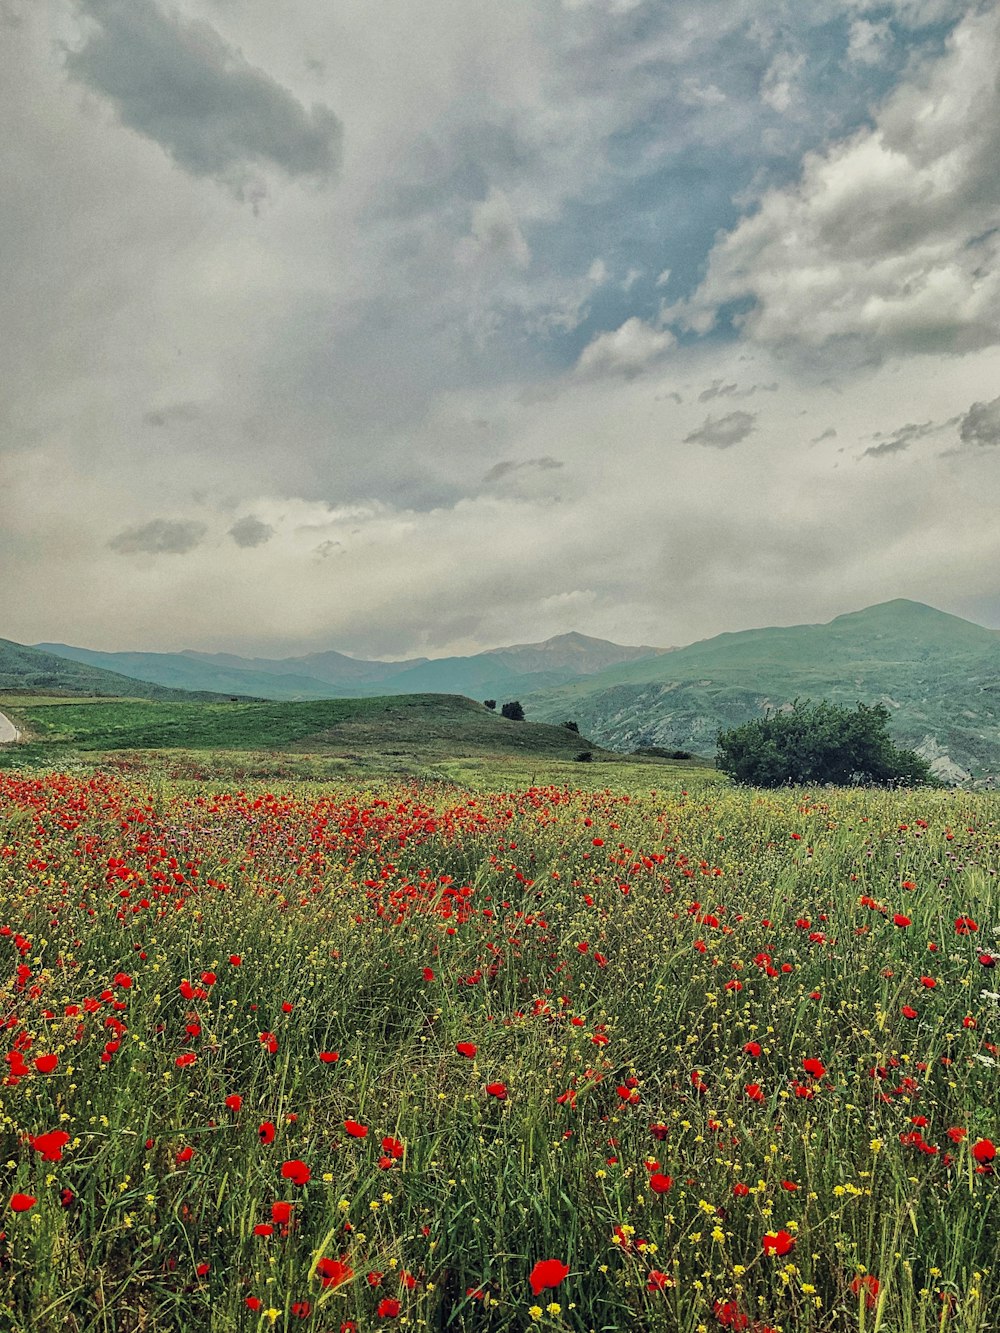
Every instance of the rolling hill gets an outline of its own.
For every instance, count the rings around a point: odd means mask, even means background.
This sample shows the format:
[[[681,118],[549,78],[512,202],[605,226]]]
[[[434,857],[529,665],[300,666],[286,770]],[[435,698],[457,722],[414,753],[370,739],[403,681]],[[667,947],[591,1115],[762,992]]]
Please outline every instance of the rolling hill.
[[[583,737],[560,726],[510,721],[466,698],[431,694],[299,702],[178,702],[171,700],[58,701],[5,700],[4,709],[24,732],[30,759],[99,752],[164,750],[264,752],[392,759],[452,759],[473,756],[509,756],[545,760],[572,760],[593,745]],[[12,763],[21,761],[26,749],[22,746],[7,753]]]
[[[645,746],[672,746],[712,755],[718,731],[799,699],[825,699],[842,704],[885,702],[891,714],[895,742],[919,749],[941,776],[1000,774],[1000,633],[913,601],[896,600],[838,617],[827,624],[763,629],[724,634],[653,658],[618,665],[582,680],[535,693],[521,700],[529,717],[552,721],[573,718],[598,742],[623,751]]]
[[[106,652],[56,643],[38,644],[38,649],[79,663],[169,687],[277,699],[295,700],[425,693],[463,694],[478,699],[492,697],[503,701],[534,690],[558,685],[617,664],[637,660],[662,651],[648,646],[628,647],[570,632],[537,644],[514,645],[468,656],[388,662],[354,659],[333,650],[285,659],[243,658],[230,654],[206,654],[188,650],[176,653]]]

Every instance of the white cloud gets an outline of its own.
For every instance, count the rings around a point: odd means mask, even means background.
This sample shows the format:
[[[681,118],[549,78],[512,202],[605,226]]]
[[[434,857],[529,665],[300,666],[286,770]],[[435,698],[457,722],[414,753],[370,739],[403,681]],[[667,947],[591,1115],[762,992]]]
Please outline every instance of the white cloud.
[[[654,328],[637,317],[632,317],[615,330],[597,335],[584,349],[579,358],[577,368],[582,374],[600,376],[604,375],[619,376],[630,379],[641,374],[664,355],[676,341],[671,333]]]
[[[874,22],[864,19],[857,19],[852,23],[849,33],[848,60],[868,65],[876,65],[882,61],[892,43],[892,33],[890,24],[886,21]]]
[[[458,258],[461,263],[470,264],[480,260],[495,261],[512,264],[518,268],[525,268],[530,264],[531,254],[509,199],[500,189],[492,188],[486,199],[476,205],[472,211],[470,234],[459,243]]]
[[[753,338],[771,342],[799,341],[819,345],[841,336],[862,336],[883,352],[891,347],[962,349],[994,343],[1000,336],[1000,92],[996,72],[1000,59],[1000,8],[969,16],[951,35],[946,53],[894,92],[877,113],[875,125],[822,153],[808,156],[798,183],[763,195],[758,208],[715,246],[704,283],[692,300],[667,312],[700,332],[710,328],[720,307],[730,302],[753,300],[743,326]]]
[[[805,58],[801,53],[784,51],[777,54],[766,72],[761,85],[761,99],[774,110],[780,113],[787,112],[797,95],[799,78],[805,65]]]

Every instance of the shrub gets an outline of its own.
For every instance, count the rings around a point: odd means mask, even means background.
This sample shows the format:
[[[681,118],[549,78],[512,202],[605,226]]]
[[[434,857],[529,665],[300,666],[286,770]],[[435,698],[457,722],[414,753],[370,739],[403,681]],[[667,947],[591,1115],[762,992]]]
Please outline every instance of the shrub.
[[[568,720],[563,723],[564,728],[574,733],[579,733],[579,725],[574,721]]]
[[[523,708],[519,701],[514,700],[503,703],[501,710],[501,715],[510,720],[521,721],[525,720],[525,716]]]
[[[859,703],[854,711],[824,702],[796,701],[790,709],[718,733],[717,767],[739,783],[764,787],[775,787],[787,784],[814,784],[904,786],[933,784],[928,764],[913,751],[896,749],[888,734],[889,711],[883,703],[870,706]]]
[[[494,699],[488,699],[483,701],[484,707],[488,710],[495,711],[497,701]]]

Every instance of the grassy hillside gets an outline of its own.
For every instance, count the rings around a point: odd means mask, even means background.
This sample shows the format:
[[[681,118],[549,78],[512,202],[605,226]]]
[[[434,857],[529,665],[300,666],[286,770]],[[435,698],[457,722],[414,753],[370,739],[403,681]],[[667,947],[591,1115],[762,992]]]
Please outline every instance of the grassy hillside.
[[[115,697],[173,700],[218,700],[218,695],[202,687],[195,690],[182,690],[144,681],[11,641],[0,639],[0,690],[55,691]]]
[[[164,750],[272,752],[433,760],[493,755],[569,761],[592,746],[590,742],[560,726],[508,721],[465,698],[437,695],[300,702],[198,704],[129,700],[98,702],[40,702],[4,697],[1,708],[24,733],[28,743],[1,752],[5,765],[51,756],[54,762],[70,753]]]
[[[828,624],[766,629],[721,635],[662,656],[617,667],[571,685],[539,693],[523,701],[530,717],[542,719],[573,718],[591,735],[613,748],[632,749],[641,745],[666,745],[712,754],[717,731],[799,698],[824,698],[843,704],[885,702],[893,715],[892,730],[896,742],[923,748],[929,759],[945,757],[977,775],[1000,772],[1000,634],[917,603],[899,600],[837,618]]]

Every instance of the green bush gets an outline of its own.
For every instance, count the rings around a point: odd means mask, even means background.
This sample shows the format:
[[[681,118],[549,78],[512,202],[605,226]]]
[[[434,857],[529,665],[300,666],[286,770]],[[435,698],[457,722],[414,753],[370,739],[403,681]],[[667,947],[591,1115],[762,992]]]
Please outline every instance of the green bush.
[[[889,709],[882,703],[871,706],[859,703],[854,711],[824,702],[796,701],[790,709],[718,733],[717,768],[742,784],[771,788],[789,784],[815,784],[901,786],[933,785],[929,765],[913,751],[897,749],[888,735]]]

